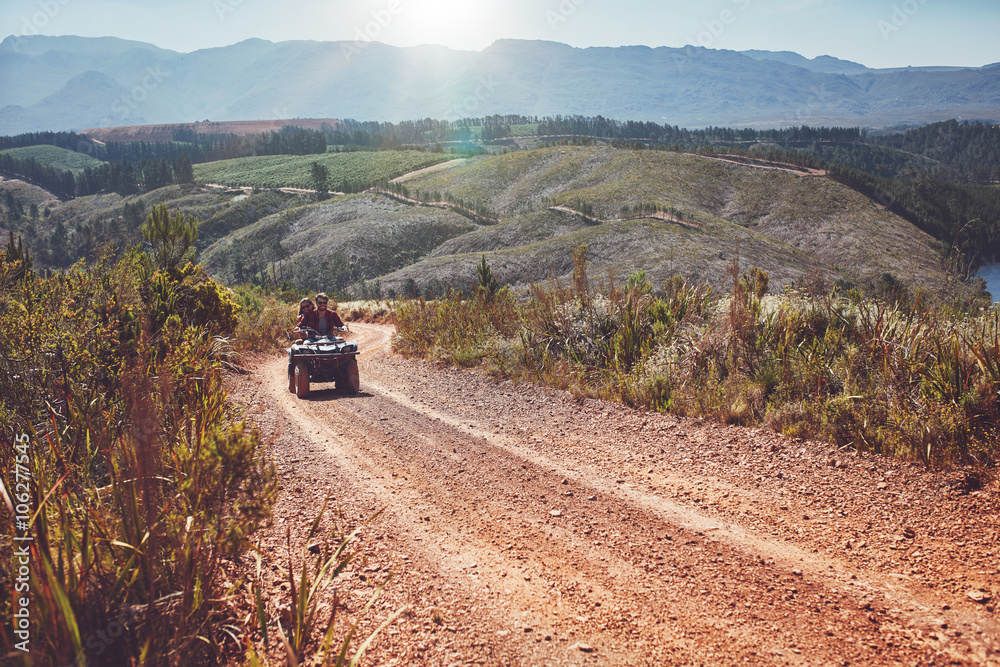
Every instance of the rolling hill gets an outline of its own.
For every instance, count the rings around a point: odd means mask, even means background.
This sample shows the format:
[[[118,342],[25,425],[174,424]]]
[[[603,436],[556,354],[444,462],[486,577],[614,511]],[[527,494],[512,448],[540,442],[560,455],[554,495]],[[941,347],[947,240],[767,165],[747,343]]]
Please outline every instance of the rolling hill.
[[[593,275],[622,278],[642,269],[657,283],[677,273],[725,289],[727,264],[733,259],[769,271],[773,290],[813,275],[852,282],[876,281],[886,272],[905,283],[940,290],[948,281],[939,261],[938,242],[875,202],[825,176],[804,176],[773,169],[761,169],[704,157],[667,152],[620,150],[604,147],[557,147],[466,159],[404,180],[410,193],[447,193],[499,213],[498,224],[477,224],[447,209],[401,203],[379,193],[356,195],[271,216],[216,242],[201,255],[208,268],[229,280],[239,279],[239,267],[281,261],[286,276],[305,286],[335,289],[376,281],[386,294],[470,287],[481,255],[486,255],[500,279],[520,287],[552,277],[568,279],[572,271],[571,249],[586,243]],[[652,204],[673,213],[656,218],[633,213],[634,208]],[[572,212],[590,206],[592,218]]]
[[[289,195],[267,188],[297,183],[304,165],[318,156],[260,158],[271,165],[273,183],[249,196],[229,190],[199,186],[174,186],[126,198],[115,195],[81,197],[55,207],[50,217],[36,223],[35,236],[45,240],[58,223],[68,230],[88,229],[98,238],[111,237],[136,243],[140,219],[122,207],[160,204],[201,218],[200,262],[225,282],[290,281],[305,289],[351,290],[356,294],[441,293],[449,288],[468,289],[475,281],[475,266],[485,254],[499,279],[522,288],[550,278],[571,279],[573,248],[586,244],[593,278],[623,280],[634,271],[645,271],[655,285],[676,274],[728,290],[727,268],[732,260],[768,271],[772,292],[819,275],[831,283],[876,284],[887,274],[906,285],[937,291],[953,286],[941,263],[939,242],[880,204],[823,174],[751,166],[717,158],[667,151],[619,149],[600,145],[550,147],[449,161],[432,169],[419,169],[438,160],[439,154],[413,152],[412,172],[398,180],[412,199],[371,191],[316,203],[312,195]],[[491,217],[463,214],[461,210],[417,203],[412,198],[431,200],[450,197],[493,212]],[[199,179],[211,182],[235,166],[247,171],[243,160],[200,165]],[[332,161],[408,157],[408,152],[328,154],[320,158]],[[238,171],[229,174],[232,184],[248,185]],[[70,235],[70,248],[84,243]]]
[[[412,279],[421,284],[472,278],[474,264],[482,253],[497,253],[498,273],[506,280],[520,284],[553,276],[567,278],[571,269],[570,248],[587,243],[595,274],[612,272],[619,278],[637,270],[646,270],[657,281],[677,272],[724,287],[726,264],[738,255],[742,264],[759,266],[771,274],[773,288],[800,280],[811,272],[820,272],[832,279],[868,280],[887,272],[909,283],[938,288],[945,283],[933,239],[863,195],[823,176],[801,176],[779,170],[755,168],[703,157],[666,152],[560,147],[469,160],[464,166],[420,176],[405,183],[410,189],[443,190],[506,214],[522,211],[492,227],[485,227],[447,242],[425,261],[381,278],[384,285],[394,286]],[[619,221],[622,206],[634,207],[651,203],[677,211],[700,228],[649,218]],[[560,204],[590,204],[603,225],[548,207]]]
[[[447,240],[474,230],[476,226],[465,218],[453,212],[436,208],[407,206],[377,195],[362,194],[342,197],[332,201],[297,208],[266,217],[215,242],[200,255],[200,259],[209,271],[227,281],[244,281],[260,270],[279,270],[273,263],[280,262],[281,278],[307,288],[334,290],[408,266],[422,259]]]

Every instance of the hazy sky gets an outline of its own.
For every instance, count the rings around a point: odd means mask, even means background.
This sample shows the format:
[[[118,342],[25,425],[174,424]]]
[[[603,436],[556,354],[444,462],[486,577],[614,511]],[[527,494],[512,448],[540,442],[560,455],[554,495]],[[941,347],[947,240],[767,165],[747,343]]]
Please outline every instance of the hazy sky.
[[[481,50],[500,38],[545,39],[580,47],[633,45],[680,47],[689,44],[733,50],[758,49],[795,51],[809,57],[826,54],[877,67],[932,65],[979,66],[1000,61],[1000,2],[993,0],[706,0],[700,2],[665,0],[259,0],[1,0],[0,29],[3,35],[46,34],[51,35],[114,36],[148,42],[182,52],[227,45],[252,37],[278,41],[298,39],[325,40],[372,39],[399,46],[441,44],[457,49]]]

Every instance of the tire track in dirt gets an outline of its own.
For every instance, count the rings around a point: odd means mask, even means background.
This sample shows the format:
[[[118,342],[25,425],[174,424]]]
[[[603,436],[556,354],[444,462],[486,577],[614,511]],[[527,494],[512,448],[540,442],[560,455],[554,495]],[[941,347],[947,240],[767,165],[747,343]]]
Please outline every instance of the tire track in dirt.
[[[729,664],[944,664],[951,661],[997,665],[996,624],[988,615],[963,608],[945,611],[932,593],[796,543],[766,536],[742,523],[738,514],[725,515],[666,497],[667,490],[703,488],[740,507],[775,500],[746,485],[728,483],[696,470],[668,470],[648,448],[650,427],[635,433],[611,423],[618,406],[579,406],[558,392],[495,383],[472,373],[445,372],[388,354],[390,328],[354,324],[361,347],[361,396],[345,396],[321,387],[304,402],[287,393],[284,358],[262,366],[264,405],[281,415],[283,437],[310,454],[309,482],[336,488],[341,502],[360,509],[387,508],[377,524],[382,567],[406,565],[406,577],[395,594],[420,609],[439,609],[449,621],[444,643],[419,613],[408,617],[374,656],[386,664]],[[690,434],[676,432],[653,441],[678,447]],[[954,638],[941,634],[941,622],[970,630]],[[659,423],[691,430],[689,423],[654,414]],[[607,417],[607,430],[595,430],[588,419]]]
[[[864,572],[839,559],[808,551],[785,542],[764,537],[747,530],[738,524],[709,515],[619,480],[602,478],[602,471],[586,464],[567,467],[565,463],[520,445],[514,440],[466,425],[462,420],[430,408],[416,406],[403,395],[373,381],[370,385],[374,392],[488,442],[507,451],[516,458],[531,461],[534,465],[626,504],[649,510],[669,524],[702,534],[711,533],[714,538],[741,550],[772,560],[789,570],[800,570],[832,587],[853,586],[871,593],[880,593],[896,605],[915,609],[908,615],[930,625],[941,617],[941,613],[928,614],[916,611],[942,607],[941,599],[906,586],[900,579],[875,572]],[[973,616],[956,611],[947,615],[952,625],[973,622]],[[685,478],[663,474],[660,482],[683,486]],[[983,625],[995,636],[1000,631],[1000,624],[987,622]]]

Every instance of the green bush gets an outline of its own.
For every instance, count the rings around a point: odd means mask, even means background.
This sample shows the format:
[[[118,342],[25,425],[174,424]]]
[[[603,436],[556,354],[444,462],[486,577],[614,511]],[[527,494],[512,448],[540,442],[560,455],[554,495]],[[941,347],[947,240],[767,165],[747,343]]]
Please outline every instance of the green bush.
[[[183,267],[173,267],[157,271],[148,278],[150,284],[143,288],[143,300],[149,314],[152,329],[158,332],[165,324],[169,316],[176,315],[185,325],[202,328],[215,335],[231,335],[236,327],[239,307],[229,290],[221,286],[209,277],[202,266],[189,263]]]
[[[273,466],[265,460],[258,436],[240,420],[223,387],[219,342],[205,330],[226,331],[235,327],[235,304],[196,266],[161,273],[150,284],[148,260],[133,253],[114,263],[106,255],[91,268],[78,265],[65,273],[41,279],[0,255],[0,473],[6,488],[15,488],[14,439],[26,435],[30,441],[31,506],[37,513],[30,527],[35,540],[31,551],[33,627],[31,659],[37,664],[105,663],[110,664],[208,664],[225,662],[245,649],[230,638],[225,627],[240,625],[227,604],[224,564],[249,547],[249,539],[268,517],[277,491]],[[0,539],[0,557],[11,560],[13,524],[6,524]],[[94,640],[114,622],[125,626],[120,638],[109,644]],[[10,587],[0,587],[0,614],[11,619]],[[6,631],[0,652],[12,651]]]

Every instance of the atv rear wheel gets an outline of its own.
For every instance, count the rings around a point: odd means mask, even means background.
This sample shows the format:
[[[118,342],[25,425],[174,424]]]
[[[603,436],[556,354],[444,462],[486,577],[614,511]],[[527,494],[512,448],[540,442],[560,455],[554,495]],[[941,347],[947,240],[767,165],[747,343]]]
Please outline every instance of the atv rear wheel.
[[[358,366],[356,357],[352,357],[343,365],[343,377],[337,381],[337,388],[349,394],[357,394],[360,390],[360,382]]]
[[[298,398],[303,398],[307,396],[309,392],[309,377],[308,366],[305,361],[301,361],[296,364],[294,373],[295,387],[295,392]]]
[[[296,393],[296,381],[295,377],[294,366],[290,363],[288,366],[288,389],[290,393]]]

